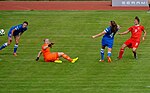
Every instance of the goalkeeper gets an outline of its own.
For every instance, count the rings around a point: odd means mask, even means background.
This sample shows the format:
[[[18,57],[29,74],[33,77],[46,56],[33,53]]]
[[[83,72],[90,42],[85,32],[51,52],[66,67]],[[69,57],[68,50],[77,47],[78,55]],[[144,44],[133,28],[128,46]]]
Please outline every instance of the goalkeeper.
[[[62,63],[61,59],[60,61],[59,58],[62,57],[72,63],[75,63],[78,59],[78,57],[74,59],[70,58],[69,56],[62,52],[50,52],[50,47],[51,49],[54,44],[55,43],[50,42],[49,39],[44,39],[44,44],[42,45],[42,49],[38,54],[38,55],[36,59],[36,61],[38,61],[40,56],[41,56],[42,53],[43,55],[45,63],[46,62],[51,62]]]

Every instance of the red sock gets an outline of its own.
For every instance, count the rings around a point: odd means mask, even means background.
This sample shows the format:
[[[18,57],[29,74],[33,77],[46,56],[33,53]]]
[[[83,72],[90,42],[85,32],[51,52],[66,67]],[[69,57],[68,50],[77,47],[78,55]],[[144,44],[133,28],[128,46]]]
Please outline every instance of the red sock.
[[[64,54],[63,53],[62,57],[67,60],[71,62],[72,60],[68,55]]]
[[[119,54],[119,59],[121,59],[123,55],[124,51],[125,50],[121,48]]]

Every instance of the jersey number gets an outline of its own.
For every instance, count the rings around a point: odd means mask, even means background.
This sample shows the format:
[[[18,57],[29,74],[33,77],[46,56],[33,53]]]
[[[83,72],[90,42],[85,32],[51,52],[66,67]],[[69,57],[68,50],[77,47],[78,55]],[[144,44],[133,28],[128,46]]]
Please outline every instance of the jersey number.
[[[135,29],[135,33],[139,30]]]
[[[110,36],[112,38],[114,34],[115,33],[111,33]]]

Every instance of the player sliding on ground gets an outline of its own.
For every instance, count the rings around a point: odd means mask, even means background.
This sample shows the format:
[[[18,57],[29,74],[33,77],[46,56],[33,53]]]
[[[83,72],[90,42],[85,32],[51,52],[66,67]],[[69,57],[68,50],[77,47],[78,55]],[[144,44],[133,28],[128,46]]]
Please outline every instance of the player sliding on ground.
[[[44,44],[42,45],[42,49],[38,54],[37,59],[36,57],[36,61],[38,61],[40,56],[41,56],[42,53],[43,55],[45,63],[46,62],[51,62],[62,63],[62,61],[58,59],[61,57],[62,57],[72,63],[75,63],[78,59],[78,57],[74,59],[71,59],[69,56],[62,52],[57,52],[53,53],[55,52],[50,52],[50,47],[51,49],[54,44],[55,43],[50,42],[49,39],[44,39]]]
[[[12,41],[13,36],[14,36],[15,42],[14,48],[14,52],[13,55],[16,56],[18,55],[16,54],[19,42],[21,36],[24,32],[25,31],[27,30],[28,22],[24,21],[26,22],[22,22],[24,23],[16,26],[11,27],[8,33],[8,42],[4,43],[0,48],[0,50],[1,50],[10,45]]]
[[[137,59],[137,56],[136,51],[140,43],[141,35],[142,37],[142,32],[144,32],[144,35],[142,39],[144,42],[146,35],[146,31],[144,30],[144,26],[140,25],[140,19],[137,17],[135,17],[134,23],[135,25],[130,27],[129,29],[128,27],[128,30],[124,32],[120,33],[117,34],[121,35],[124,35],[130,32],[131,32],[131,36],[130,39],[127,40],[122,46],[120,50],[118,59],[122,59],[123,54],[126,47],[132,48],[132,51],[134,55],[134,58]]]
[[[115,21],[110,21],[110,26],[107,28],[102,32],[96,35],[92,36],[92,38],[96,38],[101,36],[104,35],[102,39],[102,47],[100,52],[101,56],[101,59],[98,61],[103,62],[104,62],[104,51],[105,47],[108,47],[108,51],[107,56],[108,62],[111,62],[111,57],[110,59],[111,55],[112,47],[113,47],[114,37],[116,33],[119,29],[120,28],[119,25],[117,25]]]

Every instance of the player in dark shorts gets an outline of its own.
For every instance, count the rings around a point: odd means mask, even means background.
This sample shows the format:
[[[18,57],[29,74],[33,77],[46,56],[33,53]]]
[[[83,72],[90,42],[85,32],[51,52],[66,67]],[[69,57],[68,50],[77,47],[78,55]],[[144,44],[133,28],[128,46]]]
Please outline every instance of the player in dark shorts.
[[[12,26],[9,31],[8,34],[8,42],[4,43],[0,48],[0,50],[1,50],[10,45],[12,41],[12,37],[14,36],[15,42],[13,55],[16,56],[17,56],[16,52],[18,47],[19,41],[19,40],[21,36],[24,32],[25,31],[27,30],[28,22],[24,21],[23,24],[20,24],[16,26]]]

